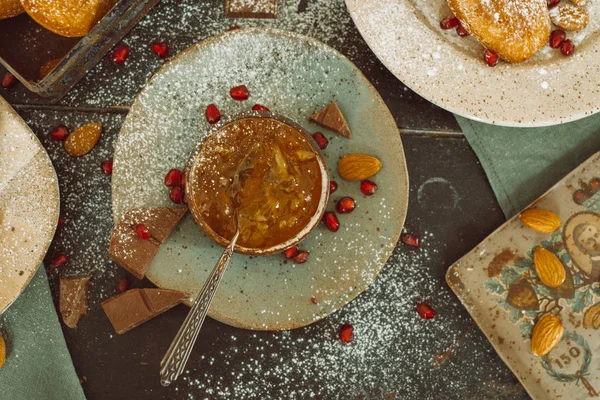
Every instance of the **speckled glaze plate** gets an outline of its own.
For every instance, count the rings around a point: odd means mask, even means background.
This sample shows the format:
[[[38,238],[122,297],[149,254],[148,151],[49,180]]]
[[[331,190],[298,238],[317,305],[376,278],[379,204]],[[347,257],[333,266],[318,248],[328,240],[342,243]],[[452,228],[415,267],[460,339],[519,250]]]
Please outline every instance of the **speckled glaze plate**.
[[[0,96],[0,313],[4,312],[22,292],[38,269],[51,242],[57,225],[60,207],[58,181],[50,159],[42,145],[26,124],[4,99]]]
[[[396,77],[424,98],[454,113],[476,120],[499,125],[525,127],[554,125],[582,118],[600,111],[600,65],[598,53],[600,49],[600,2],[588,2],[586,6],[590,16],[590,22],[586,28],[578,32],[568,32],[568,36],[577,47],[573,56],[565,57],[558,51],[547,46],[526,62],[519,64],[500,63],[491,69],[482,61],[483,47],[472,37],[460,38],[454,30],[442,31],[439,26],[439,21],[452,13],[444,0],[421,1],[409,0],[346,0],[346,4],[355,23],[367,43],[377,56]]]
[[[376,91],[356,67],[338,52],[315,40],[285,31],[256,29],[232,31],[204,41],[183,52],[166,65],[153,77],[134,103],[118,138],[114,159],[113,186],[113,211],[116,221],[130,208],[150,206],[167,206],[171,204],[163,181],[165,173],[172,167],[184,168],[193,149],[210,128],[204,117],[205,107],[211,103],[217,104],[223,115],[235,115],[259,103],[295,121],[310,132],[323,131],[331,142],[324,152],[331,177],[339,183],[339,190],[331,196],[329,210],[334,208],[333,201],[345,195],[355,197],[358,206],[352,214],[339,216],[342,226],[337,233],[330,232],[320,225],[300,246],[311,253],[309,261],[301,265],[285,262],[283,255],[252,257],[235,254],[208,313],[212,318],[237,327],[261,330],[290,329],[309,324],[329,315],[356,297],[373,282],[395,247],[405,219],[408,196],[408,181],[402,144],[394,119]],[[160,287],[181,290],[196,295],[222,251],[194,223],[189,214],[163,246],[147,272],[147,277]],[[380,190],[370,198],[361,194],[358,182],[344,182],[338,177],[336,165],[340,156],[354,151],[374,155],[382,160],[383,168],[374,178]],[[307,117],[332,101],[337,101],[355,137],[349,140],[309,123]],[[230,99],[229,88],[241,84],[247,85],[252,95],[249,100],[241,102]]]
[[[562,221],[560,229],[553,233],[538,233],[524,226],[516,215],[449,269],[446,277],[447,281],[496,350],[534,399],[569,399],[576,400],[598,397],[600,392],[600,288],[599,283],[600,277],[600,153],[596,153],[527,208],[547,209],[557,213]],[[531,332],[539,317],[546,313],[553,313],[561,318],[564,329],[562,340],[544,357],[534,356],[531,351]],[[552,252],[561,260],[566,276],[564,282],[555,288],[545,286],[537,275],[532,258],[533,253],[538,245]]]

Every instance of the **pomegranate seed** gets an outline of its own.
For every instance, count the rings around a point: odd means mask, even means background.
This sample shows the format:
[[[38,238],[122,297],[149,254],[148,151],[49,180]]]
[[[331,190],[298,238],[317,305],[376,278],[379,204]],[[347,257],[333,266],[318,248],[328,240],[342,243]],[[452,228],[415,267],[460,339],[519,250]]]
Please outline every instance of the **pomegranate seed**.
[[[64,218],[60,217],[57,222],[57,227],[58,229],[62,228],[65,222]]]
[[[255,104],[252,108],[252,110],[256,111],[269,112],[270,112],[270,109],[264,106],[259,104]]]
[[[127,277],[122,277],[121,279],[120,277],[118,288],[119,292],[124,292],[128,289],[129,285],[129,281],[128,281]]]
[[[101,163],[101,168],[104,174],[108,176],[110,176],[112,175],[113,167],[113,160],[106,160]]]
[[[64,254],[59,254],[52,258],[50,262],[49,267],[50,269],[54,269],[58,268],[62,266],[66,263],[68,259],[66,255]]]
[[[345,343],[349,343],[353,341],[353,326],[349,324],[344,324],[340,329],[339,333],[339,337],[342,342]]]
[[[330,194],[335,192],[338,188],[338,186],[337,182],[333,181],[330,181],[329,186],[329,190]]]
[[[315,132],[312,136],[318,145],[320,149],[324,149],[328,146],[329,142],[327,138],[325,137],[323,133],[319,132]]]
[[[593,191],[597,191],[600,186],[600,178],[593,178],[589,183],[590,186]]]
[[[368,196],[372,195],[378,190],[378,186],[373,182],[369,180],[365,180],[361,182],[360,189],[363,194]]]
[[[111,57],[113,62],[116,64],[120,65],[124,64],[127,59],[129,55],[130,51],[128,47],[124,45],[119,45],[121,46],[116,47]]]
[[[220,112],[216,105],[214,104],[209,104],[206,109],[205,115],[206,119],[210,124],[214,124],[218,122],[220,120],[221,116]]]
[[[57,126],[51,131],[50,136],[52,140],[57,141],[65,141],[69,135],[69,132],[67,127],[63,125],[58,125],[60,126]]]
[[[242,29],[237,25],[235,25],[233,26],[228,30],[232,31]]]
[[[416,309],[420,317],[424,319],[430,319],[434,318],[435,314],[435,311],[428,305],[424,303],[419,303],[416,305]]]
[[[249,92],[247,87],[244,85],[239,85],[241,86],[237,86],[230,89],[230,93],[231,97],[235,100],[241,101],[242,100],[247,100],[249,96]]]
[[[566,37],[566,33],[562,30],[559,29],[552,31],[550,36],[549,43],[550,47],[553,48],[560,48]]]
[[[346,214],[352,212],[355,208],[356,204],[353,198],[349,197],[343,197],[338,201],[337,205],[337,209],[338,213],[342,214]]]
[[[561,0],[547,0],[547,4],[548,8],[551,8],[555,6],[559,3],[560,3]]]
[[[486,49],[484,53],[484,60],[487,64],[487,65],[491,67],[495,66],[498,62],[499,58],[497,54],[493,51],[489,49]]]
[[[286,259],[292,259],[298,252],[298,248],[297,246],[293,246],[284,251],[284,255]]]
[[[414,247],[420,247],[420,238],[417,236],[413,234],[409,233],[403,233],[401,237],[401,241],[405,244]]]
[[[176,204],[180,204],[183,200],[183,191],[180,187],[176,186],[171,189],[170,196],[171,201]]]
[[[7,89],[12,87],[16,85],[17,81],[16,77],[11,73],[10,72],[6,72],[2,79],[1,83],[2,87]]]
[[[457,34],[461,37],[465,37],[469,36],[469,32],[459,23],[459,24],[456,28],[456,30]]]
[[[452,29],[456,27],[460,24],[460,22],[457,17],[452,16],[451,16],[444,18],[440,23],[440,27],[445,30]]]
[[[165,58],[168,57],[169,53],[168,45],[166,43],[162,42],[154,42],[152,45],[152,51],[161,58]]]
[[[293,259],[295,263],[299,264],[303,264],[304,263],[308,260],[309,254],[309,252],[308,251],[300,250],[294,257]]]
[[[311,302],[316,305],[317,303],[318,305],[318,300],[314,297],[311,297]]]
[[[138,237],[142,239],[146,240],[151,238],[151,235],[147,227],[143,224],[136,224],[135,227],[135,231]]]
[[[171,169],[166,175],[164,179],[164,182],[165,186],[170,187],[180,187],[182,182],[182,177],[183,175],[181,170],[177,169]]]
[[[575,47],[571,40],[567,39],[565,40],[564,40],[560,47],[560,50],[562,54],[566,56],[570,56],[574,51]]]
[[[339,230],[340,226],[339,220],[338,219],[335,213],[330,211],[326,211],[323,216],[322,222],[327,226],[327,227],[330,231],[335,232]]]

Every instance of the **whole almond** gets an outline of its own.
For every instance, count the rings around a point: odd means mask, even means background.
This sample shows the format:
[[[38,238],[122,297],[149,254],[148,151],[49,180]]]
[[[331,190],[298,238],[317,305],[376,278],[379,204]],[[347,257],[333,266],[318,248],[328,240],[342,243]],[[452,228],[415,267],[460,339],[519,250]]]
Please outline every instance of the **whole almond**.
[[[560,286],[565,281],[566,275],[565,269],[563,263],[557,258],[555,254],[541,247],[537,247],[534,253],[534,261],[536,272],[543,284],[552,288]]]
[[[532,331],[531,348],[532,353],[537,356],[542,356],[550,352],[560,341],[564,333],[564,329],[560,317],[550,314],[544,314],[539,319]]]
[[[357,181],[366,179],[376,174],[381,169],[382,165],[380,160],[372,156],[361,154],[350,154],[341,158],[338,164],[338,172],[343,179],[350,181]]]
[[[94,147],[98,141],[102,132],[102,124],[98,122],[93,122],[80,127],[75,130],[69,135],[64,143],[64,148],[68,154],[74,157],[82,156],[90,152]]]
[[[577,31],[583,29],[588,23],[589,19],[589,15],[586,9],[572,4],[565,3],[561,3],[550,9],[549,12],[552,22],[556,25],[568,31]]]
[[[520,214],[520,219],[524,225],[536,231],[544,233],[552,233],[559,229],[561,225],[561,221],[559,216],[551,211],[539,209],[531,209],[525,211]]]
[[[3,366],[6,358],[6,347],[5,342],[2,335],[0,333],[0,369]]]

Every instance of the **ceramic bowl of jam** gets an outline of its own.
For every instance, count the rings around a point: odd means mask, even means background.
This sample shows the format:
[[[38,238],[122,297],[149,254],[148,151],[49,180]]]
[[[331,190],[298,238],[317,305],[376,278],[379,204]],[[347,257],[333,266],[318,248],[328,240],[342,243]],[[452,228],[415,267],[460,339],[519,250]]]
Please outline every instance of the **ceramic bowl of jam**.
[[[236,231],[235,214],[241,232],[234,251],[244,254],[261,255],[279,253],[299,243],[319,224],[327,204],[329,195],[329,177],[323,156],[318,146],[309,133],[289,119],[272,113],[255,111],[241,114],[227,121],[220,122],[201,143],[190,159],[186,173],[186,199],[194,219],[209,237],[222,246],[226,246]]]

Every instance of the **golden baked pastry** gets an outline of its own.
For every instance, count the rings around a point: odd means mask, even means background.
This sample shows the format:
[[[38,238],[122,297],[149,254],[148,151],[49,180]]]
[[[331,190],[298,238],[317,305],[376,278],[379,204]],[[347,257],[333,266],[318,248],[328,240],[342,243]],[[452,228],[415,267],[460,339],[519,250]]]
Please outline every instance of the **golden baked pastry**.
[[[22,6],[19,0],[0,0],[0,19],[10,18],[19,15],[25,11]]]
[[[487,48],[493,51],[506,61],[516,63],[524,61],[528,59],[548,42],[551,29],[551,25],[546,0],[448,0],[449,6],[465,28]]]
[[[34,20],[47,29],[57,34],[68,37],[78,37],[85,36],[97,23],[114,5],[119,0],[20,0],[25,10]]]

